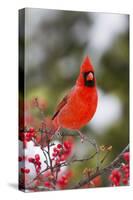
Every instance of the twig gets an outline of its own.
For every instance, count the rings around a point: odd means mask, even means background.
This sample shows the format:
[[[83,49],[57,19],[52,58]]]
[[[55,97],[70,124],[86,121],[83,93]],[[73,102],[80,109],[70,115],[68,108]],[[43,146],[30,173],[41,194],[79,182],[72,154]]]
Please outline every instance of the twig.
[[[46,168],[41,172],[34,178],[27,184],[27,187],[33,183],[34,181],[38,179],[40,175],[50,169],[50,167],[48,168]]]
[[[43,120],[45,116],[43,111],[40,107],[37,96],[34,100],[34,103],[36,107],[39,111],[41,115],[41,117]]]
[[[103,158],[101,159],[100,163],[103,164],[103,163],[109,154],[111,152],[107,151]]]
[[[70,164],[74,162],[80,162],[87,161],[93,158],[94,158],[94,157],[97,153],[96,151],[95,153],[90,156],[90,157],[83,159],[76,159],[72,160],[67,164]]]
[[[79,159],[69,160],[71,161],[67,162],[66,161],[61,163],[61,164],[56,165],[52,167],[53,171],[55,168],[57,170],[56,172],[56,178],[55,178],[57,181],[58,173],[57,172],[58,170],[59,168],[70,165],[75,162],[81,162],[91,160],[93,157],[94,159],[94,157],[97,153],[96,151],[95,153],[90,156],[90,157],[83,159]],[[32,184],[35,180],[37,180],[39,176],[50,169],[52,168],[50,166],[46,166],[48,167],[46,168],[39,173],[28,185]]]
[[[129,145],[127,145],[123,151],[107,166],[102,169],[97,171],[93,174],[86,178],[80,181],[76,185],[71,188],[72,189],[80,188],[81,187],[85,185],[86,184],[91,183],[89,182],[98,176],[106,173],[107,173],[112,169],[118,166],[119,165],[121,160],[123,156],[123,153],[129,151]]]
[[[50,165],[50,167],[49,167],[51,171],[51,175],[54,177],[52,181],[53,183],[53,188],[56,189],[55,185],[56,181],[56,179],[54,175],[53,165],[52,164],[52,160],[50,156],[50,143],[48,141],[48,149],[47,154],[49,159]]]
[[[45,161],[44,161],[47,166],[48,169],[49,167],[47,155],[47,150],[46,152],[43,148],[42,151],[45,158]]]
[[[48,141],[48,152],[47,153],[49,158],[50,164],[51,173],[53,174],[53,170],[52,161],[50,155],[50,146]]]

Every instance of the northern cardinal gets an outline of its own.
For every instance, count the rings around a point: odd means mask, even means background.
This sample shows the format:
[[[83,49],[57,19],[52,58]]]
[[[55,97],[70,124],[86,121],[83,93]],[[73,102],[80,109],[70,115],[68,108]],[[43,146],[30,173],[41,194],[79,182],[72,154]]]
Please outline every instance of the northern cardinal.
[[[81,132],[80,133],[80,128],[84,126],[91,120],[94,115],[96,111],[98,99],[96,84],[96,80],[93,67],[88,56],[84,59],[83,63],[80,68],[80,72],[75,85],[71,90],[62,100],[58,105],[56,111],[53,116],[52,118],[54,127],[58,130],[62,127],[62,128],[66,128],[71,130],[75,130],[79,132],[80,135],[83,139],[83,136]]]

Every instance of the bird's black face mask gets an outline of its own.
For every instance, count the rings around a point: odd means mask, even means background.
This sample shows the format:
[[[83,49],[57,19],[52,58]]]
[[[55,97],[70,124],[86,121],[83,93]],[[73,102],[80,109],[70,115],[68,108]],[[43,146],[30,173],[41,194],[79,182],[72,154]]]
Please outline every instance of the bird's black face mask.
[[[94,72],[90,71],[86,72],[83,72],[84,84],[86,87],[94,87],[95,85],[95,81]]]

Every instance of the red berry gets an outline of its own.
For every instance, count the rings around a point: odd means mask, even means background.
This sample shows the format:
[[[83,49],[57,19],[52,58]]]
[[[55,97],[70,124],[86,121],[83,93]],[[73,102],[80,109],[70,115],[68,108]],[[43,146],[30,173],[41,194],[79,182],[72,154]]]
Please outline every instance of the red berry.
[[[59,154],[59,150],[55,147],[53,150],[57,157],[57,154]]]
[[[30,136],[30,132],[26,132],[25,134],[26,138],[29,138]]]
[[[58,156],[57,155],[57,153],[55,152],[51,155],[54,157]]]
[[[122,181],[124,185],[127,185],[128,183],[128,179],[127,178],[123,178]]]
[[[31,136],[29,132],[28,132],[26,133],[25,134],[25,141],[29,142],[31,140]]]
[[[57,159],[56,162],[57,165],[60,164],[60,159]]]
[[[120,181],[121,175],[121,174],[119,170],[115,169],[112,171],[112,175],[116,177],[118,181],[119,179]]]
[[[65,156],[63,155],[61,155],[60,160],[63,161],[65,160]]]
[[[38,161],[40,160],[40,155],[38,154],[35,155],[35,160]]]
[[[129,162],[129,152],[125,152],[123,155],[124,160],[127,162]]]
[[[60,178],[59,183],[61,186],[64,186],[64,181],[65,180],[61,179]]]
[[[69,148],[71,147],[69,142],[67,141],[66,141],[63,143],[65,148],[67,149],[71,149]]]
[[[57,148],[55,146],[53,149],[54,152],[57,152]]]
[[[30,129],[29,127],[29,132],[32,133],[36,130],[32,127]]]
[[[62,177],[63,180],[67,179],[67,177],[68,176],[64,175]]]
[[[120,184],[121,174],[119,170],[115,169],[114,169],[109,177],[109,178],[111,181],[115,186],[119,186]]]
[[[23,159],[20,155],[19,157],[19,161],[20,163]]]
[[[27,175],[30,171],[30,169],[25,169],[25,173],[27,173]]]
[[[34,138],[35,133],[35,129],[34,128],[30,128],[29,130],[30,136],[30,140],[33,136]]]
[[[21,133],[20,131],[19,135],[19,139],[22,141],[24,141],[24,137],[25,137],[24,133]]]
[[[129,165],[127,164],[125,166],[124,164],[121,168],[122,170],[125,174],[129,174]]]
[[[68,180],[67,175],[64,175],[59,179],[58,184],[59,184],[61,188],[63,188],[68,184]]]
[[[23,173],[27,173],[27,175],[30,171],[30,169],[21,168],[21,172]]]
[[[45,187],[50,187],[51,186],[50,182],[46,181],[44,184]]]
[[[64,182],[65,186],[68,182],[68,179],[65,179]]]
[[[127,173],[125,173],[125,177],[128,178],[129,178],[129,172]]]
[[[26,169],[22,168],[20,169],[23,174],[25,171],[25,170]]]
[[[29,160],[28,161],[32,163],[36,162],[35,161],[35,159],[31,157],[27,159]]]
[[[57,147],[59,149],[63,148],[62,147],[62,144],[58,144]]]
[[[121,168],[124,172],[127,168],[127,165],[125,164],[123,164]]]

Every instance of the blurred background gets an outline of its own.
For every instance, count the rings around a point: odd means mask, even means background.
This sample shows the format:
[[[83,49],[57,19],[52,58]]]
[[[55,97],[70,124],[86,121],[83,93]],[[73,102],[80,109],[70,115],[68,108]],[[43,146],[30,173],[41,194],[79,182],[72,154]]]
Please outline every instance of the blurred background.
[[[25,42],[26,42],[25,55],[26,102],[32,101],[36,96],[45,106],[45,116],[52,116],[58,102],[73,86],[78,75],[80,66],[85,56],[89,55],[96,71],[96,75],[99,99],[97,111],[91,122],[81,131],[84,133],[91,133],[94,137],[99,145],[105,144],[110,145],[113,147],[112,151],[106,160],[105,164],[111,162],[116,156],[129,142],[129,16],[127,15],[107,13],[97,13],[41,9],[26,9]],[[76,155],[83,158],[88,156],[92,150],[91,145],[87,143],[81,144],[80,140],[77,139],[74,150]],[[80,179],[81,173],[85,167],[95,167],[95,161],[88,162],[74,164],[71,168],[74,175],[72,182]],[[39,119],[39,114],[31,109],[27,109],[27,115],[29,118],[28,125],[31,126],[33,122],[32,118],[33,116]],[[102,176],[102,185],[107,187],[108,183],[107,177]],[[24,35],[21,35],[21,39],[23,40]]]

